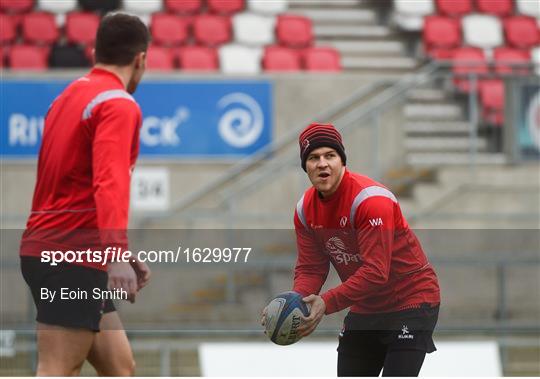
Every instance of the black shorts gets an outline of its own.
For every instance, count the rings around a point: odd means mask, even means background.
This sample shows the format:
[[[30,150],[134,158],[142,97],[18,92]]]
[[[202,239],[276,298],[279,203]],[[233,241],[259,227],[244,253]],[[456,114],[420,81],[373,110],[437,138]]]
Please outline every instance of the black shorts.
[[[115,311],[113,300],[94,299],[94,291],[102,291],[107,289],[108,276],[105,271],[74,265],[60,263],[56,266],[41,262],[40,258],[32,257],[21,257],[21,269],[23,277],[30,288],[37,311],[36,320],[41,323],[66,327],[87,329],[98,332],[102,314]],[[50,297],[54,292],[54,298]]]
[[[338,350],[340,354],[363,356],[368,355],[375,350],[388,352],[399,350],[416,350],[430,353],[436,350],[432,336],[438,318],[439,306],[431,307],[426,304],[419,308],[410,309],[397,312],[365,315],[351,312],[345,318],[343,330],[340,334]]]

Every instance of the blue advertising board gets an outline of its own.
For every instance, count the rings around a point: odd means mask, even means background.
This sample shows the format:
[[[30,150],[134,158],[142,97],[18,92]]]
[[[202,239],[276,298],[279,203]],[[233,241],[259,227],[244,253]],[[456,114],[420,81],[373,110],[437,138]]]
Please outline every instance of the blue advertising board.
[[[242,81],[211,81],[147,80],[141,84],[134,96],[141,107],[143,114],[143,121],[140,132],[140,157],[176,158],[207,158],[240,157],[252,154],[271,142],[273,129],[272,118],[272,86],[270,82],[262,80]],[[70,82],[59,80],[27,80],[3,79],[0,84],[0,154],[3,158],[36,157],[39,150],[44,123],[44,117],[51,103]]]

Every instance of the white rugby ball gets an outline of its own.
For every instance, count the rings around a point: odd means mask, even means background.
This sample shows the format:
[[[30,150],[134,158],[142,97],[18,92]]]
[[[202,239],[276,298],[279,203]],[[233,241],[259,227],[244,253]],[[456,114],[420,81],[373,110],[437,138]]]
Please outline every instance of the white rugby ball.
[[[306,303],[302,301],[302,296],[294,291],[289,291],[278,295],[268,304],[265,321],[265,333],[271,341],[279,345],[289,345],[294,343],[301,339],[297,331],[302,321],[302,316],[308,317],[309,313],[309,309]]]

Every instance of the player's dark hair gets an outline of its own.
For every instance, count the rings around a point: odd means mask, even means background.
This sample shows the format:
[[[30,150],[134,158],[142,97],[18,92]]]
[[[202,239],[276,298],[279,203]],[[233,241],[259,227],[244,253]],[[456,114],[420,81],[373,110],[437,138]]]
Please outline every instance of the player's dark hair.
[[[129,65],[138,53],[147,51],[150,39],[150,35],[146,26],[138,17],[122,13],[116,13],[104,16],[99,26],[96,38],[95,55],[96,63],[109,64],[121,66]]]

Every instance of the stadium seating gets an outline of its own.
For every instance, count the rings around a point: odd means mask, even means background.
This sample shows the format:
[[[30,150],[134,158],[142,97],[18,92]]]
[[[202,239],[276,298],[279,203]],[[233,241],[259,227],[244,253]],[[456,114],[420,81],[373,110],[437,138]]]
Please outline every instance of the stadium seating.
[[[49,67],[54,68],[73,68],[86,67],[90,66],[90,61],[86,55],[84,50],[81,46],[77,45],[56,45],[52,47],[49,56]]]
[[[261,67],[261,63],[262,48],[250,47],[234,44],[224,45],[219,48],[219,58],[221,71],[226,74],[256,74],[260,73]]]
[[[472,12],[473,8],[472,0],[436,0],[437,8],[439,14],[451,17],[460,17]]]
[[[153,13],[151,20],[151,32],[154,44],[170,46],[182,44],[186,42],[188,38],[188,23],[183,17],[168,13]]]
[[[162,0],[123,0],[123,7],[127,12],[131,12],[137,14],[150,14],[154,12],[162,11]]]
[[[271,15],[275,15],[286,12],[288,7],[287,0],[276,0],[268,1],[252,0],[248,0],[247,7],[249,10],[258,13]]]
[[[504,103],[505,99],[504,94],[504,84],[502,80],[486,80],[480,83],[479,92],[479,97],[481,109],[481,116],[484,121],[485,122],[492,125],[501,126],[504,122]]]
[[[534,66],[535,73],[540,76],[540,46],[538,47],[536,47],[531,50],[531,60]]]
[[[21,45],[16,45],[11,48],[9,54],[9,58],[10,68],[13,70],[22,70],[45,71],[47,68],[47,57],[48,53],[47,50],[37,46],[23,44]]]
[[[4,12],[11,13],[24,13],[30,11],[34,6],[34,0],[2,0],[0,3],[0,10]]]
[[[517,2],[517,8],[521,14],[528,15],[536,18],[540,18],[540,6],[539,6],[537,1],[525,0],[516,0]]]
[[[203,15],[196,16],[193,22],[193,28],[195,40],[199,44],[210,46],[218,46],[231,40],[231,29],[230,20],[228,17],[224,16],[208,14],[201,14]]]
[[[54,15],[47,12],[33,12],[35,13],[30,13],[24,16],[22,23],[22,31],[24,40],[29,43],[50,44],[54,43],[59,36],[59,31],[57,27]]]
[[[177,50],[177,54],[180,70],[199,71],[216,71],[219,67],[217,54],[216,50],[210,47],[200,46],[185,46]]]
[[[476,5],[479,12],[491,14],[501,17],[509,16],[513,11],[513,0],[476,0]]]
[[[147,57],[147,69],[149,70],[170,71],[174,70],[174,56],[170,49],[164,47],[152,45],[148,48]]]
[[[67,40],[70,43],[86,45],[94,45],[96,33],[99,26],[100,19],[99,16],[91,12],[71,12],[66,15],[65,31]]]
[[[310,71],[341,71],[340,56],[338,52],[334,48],[328,47],[312,47],[314,48],[309,48],[303,51],[304,61],[304,66],[305,70]]]
[[[244,5],[244,0],[207,0],[207,5],[210,12],[228,15],[238,12],[244,9],[245,3]]]
[[[202,7],[202,0],[184,0],[180,1],[176,0],[165,0],[164,3],[165,9],[169,12],[173,13],[188,14],[194,14],[199,13]]]
[[[272,46],[267,46],[265,49],[263,59],[263,68],[267,71],[301,71],[301,63],[299,53],[297,50],[277,45]]]
[[[423,36],[424,50],[427,55],[436,59],[450,59],[452,55],[453,50],[461,46],[461,26],[459,21],[455,19],[433,15],[425,17],[425,23],[423,31]]]
[[[499,47],[494,50],[495,71],[500,74],[529,74],[530,70],[528,69],[527,64],[529,64],[531,59],[530,54],[528,51],[519,50],[506,47]]]
[[[116,10],[120,8],[121,4],[121,0],[103,0],[99,1],[93,0],[78,0],[79,5],[82,10],[89,11],[97,11],[103,14],[107,13],[107,12]]]
[[[77,7],[77,0],[38,0],[37,6],[39,10],[55,13],[66,13],[75,10]]]
[[[410,31],[420,31],[423,26],[423,18],[428,15],[434,13],[434,7],[433,0],[417,0],[413,1],[407,0],[394,0],[394,20],[399,28]]]
[[[275,18],[251,13],[241,13],[234,16],[232,20],[235,41],[241,44],[250,45],[268,45],[274,43],[274,38]]]
[[[463,35],[465,44],[468,45],[485,49],[493,48],[503,44],[503,36],[501,24],[498,18],[494,16],[486,15],[475,14],[463,17],[462,22]]]
[[[526,16],[515,16],[506,19],[503,21],[506,40],[508,44],[514,47],[524,49],[529,49],[539,43],[540,36],[537,27],[536,21],[534,18]],[[540,8],[540,3],[538,5]]]
[[[0,43],[3,45],[13,42],[16,36],[16,31],[14,22],[10,16],[4,14],[0,14]]]
[[[479,81],[483,80],[483,76],[489,72],[487,62],[484,54],[481,49],[470,47],[465,47],[456,50],[453,55],[453,64],[452,71],[455,76],[454,81],[454,85],[462,92],[471,92],[471,84],[468,78],[469,74],[478,74],[477,79]],[[475,89],[478,90],[478,84]]]
[[[310,19],[306,17],[288,14],[278,16],[276,27],[276,36],[279,43],[289,47],[307,47],[312,43],[313,39],[312,24]]]

